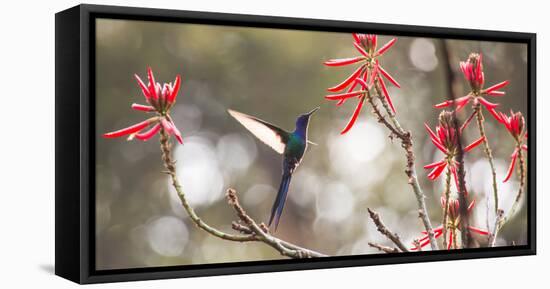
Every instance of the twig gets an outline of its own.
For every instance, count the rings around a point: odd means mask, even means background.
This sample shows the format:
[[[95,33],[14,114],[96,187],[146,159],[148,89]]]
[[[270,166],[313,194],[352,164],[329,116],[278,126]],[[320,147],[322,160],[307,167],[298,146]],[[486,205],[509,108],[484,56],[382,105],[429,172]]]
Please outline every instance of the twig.
[[[411,132],[404,129],[403,128],[393,113],[382,93],[377,81],[374,86],[380,101],[393,125],[396,132],[395,135],[401,140],[402,146],[406,153],[406,158],[407,162],[405,172],[408,177],[408,182],[411,186],[416,197],[418,209],[423,212],[421,218],[429,238],[432,250],[438,250],[438,246],[436,241],[435,236],[431,222],[428,216],[428,213],[425,201],[425,196],[420,186],[417,175],[415,165],[415,157],[413,149],[413,144]]]
[[[519,165],[519,175],[520,183],[516,197],[512,206],[508,213],[505,217],[501,217],[499,221],[497,217],[497,220],[493,235],[496,240],[496,237],[501,228],[511,219],[518,207],[520,203],[521,198],[523,194],[526,181],[526,165],[525,161],[521,147],[522,147],[522,143],[518,141],[517,145]],[[493,240],[490,244],[494,245],[495,240]]]
[[[369,208],[368,209],[368,210],[370,217],[373,221],[377,228],[379,232],[386,236],[389,239],[402,251],[404,252],[408,252],[409,251],[406,246],[402,243],[398,235],[394,233],[391,232],[384,224],[380,218],[379,214]]]
[[[367,100],[371,106],[372,107],[372,111],[375,115],[377,117],[377,121],[387,127],[390,132],[394,135],[400,138],[402,137],[400,132],[391,124],[387,121],[387,120],[382,114],[376,103],[374,101],[370,93],[370,89],[366,91],[366,96]]]
[[[503,219],[504,215],[504,211],[500,209],[497,211],[497,215],[495,221],[494,227],[492,232],[489,236],[488,247],[494,247],[497,237],[498,231],[499,233],[499,228]]]
[[[485,205],[485,219],[486,217],[485,224],[486,228],[488,232],[491,232],[490,222],[489,218],[490,206],[489,204],[490,194],[485,193],[486,204]],[[487,237],[488,243],[489,244],[491,244],[491,235],[490,233]],[[499,212],[500,211],[497,211],[497,217]]]
[[[232,221],[232,228],[237,231],[238,231],[244,234],[253,234],[253,231],[248,227],[239,223],[234,221],[233,223]]]
[[[368,243],[369,246],[377,249],[383,252],[388,253],[399,253],[399,251],[397,248],[385,246],[380,244],[369,242]]]
[[[524,160],[523,153],[521,147],[521,143],[519,143],[517,147],[518,151],[519,169],[519,174],[520,184],[516,197],[512,206],[506,217],[505,217],[503,221],[506,222],[514,215],[519,205],[521,198],[523,194],[524,190],[526,175],[525,158]]]
[[[450,166],[447,166],[446,176],[445,189],[444,195],[445,203],[443,218],[442,224],[443,232],[443,247],[447,249],[447,227],[448,219],[449,207],[449,203],[451,187],[451,175],[452,177]]]
[[[414,247],[415,245],[415,250],[418,252],[422,251],[421,241],[420,243],[419,239],[414,239],[413,242]]]
[[[272,236],[262,226],[257,224],[244,210],[240,205],[235,191],[230,188],[227,192],[228,203],[236,210],[238,216],[247,226],[233,222],[233,228],[241,233],[240,235],[226,233],[210,226],[199,217],[189,203],[177,177],[176,168],[171,157],[171,145],[167,133],[161,128],[160,135],[160,141],[163,161],[168,173],[172,180],[172,184],[177,193],[182,205],[191,219],[197,227],[218,238],[231,241],[244,242],[255,241],[264,243],[279,251],[282,255],[295,258],[325,257],[326,255],[307,249],[298,246]]]
[[[484,151],[489,162],[491,170],[492,176],[492,183],[495,207],[494,208],[496,214],[499,208],[498,188],[497,184],[496,171],[494,163],[494,160],[487,136],[486,136],[484,124],[484,116],[483,116],[480,103],[479,102],[474,105],[474,111],[477,117],[477,121],[480,137],[484,137]]]
[[[237,197],[235,189],[228,189],[226,195],[228,202],[234,209],[237,213],[238,217],[251,229],[258,238],[258,240],[263,242],[278,250],[282,254],[289,257],[296,258],[326,257],[326,255],[304,248],[298,246],[277,238],[271,235],[265,230],[265,226],[258,225],[245,211],[240,204]]]

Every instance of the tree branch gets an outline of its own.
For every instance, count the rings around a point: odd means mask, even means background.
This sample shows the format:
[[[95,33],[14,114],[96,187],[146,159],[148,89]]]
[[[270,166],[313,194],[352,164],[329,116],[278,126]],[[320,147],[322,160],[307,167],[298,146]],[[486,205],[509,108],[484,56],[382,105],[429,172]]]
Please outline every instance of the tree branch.
[[[432,250],[438,250],[438,246],[436,241],[435,236],[431,222],[429,218],[425,201],[425,196],[420,186],[417,175],[415,165],[415,157],[413,149],[413,144],[411,132],[404,129],[403,128],[393,113],[382,93],[377,81],[374,86],[380,101],[393,125],[395,131],[395,135],[401,140],[401,147],[405,150],[407,163],[406,164],[405,172],[408,177],[408,182],[411,186],[416,197],[418,209],[423,212],[420,216],[429,238]],[[372,109],[377,109],[375,105]],[[390,131],[394,131],[390,129]]]
[[[386,236],[389,239],[403,252],[407,252],[409,251],[406,246],[402,243],[398,235],[390,231],[385,225],[382,221],[378,213],[368,208],[368,210],[370,217],[373,221],[377,228],[379,232]],[[371,244],[370,242],[369,245]]]
[[[369,242],[368,243],[369,246],[377,249],[383,252],[388,253],[399,253],[400,251],[396,248],[394,248],[390,247],[375,243]]]
[[[236,212],[238,217],[245,223],[252,232],[253,235],[257,237],[257,240],[263,242],[277,250],[283,255],[294,258],[326,257],[326,255],[304,248],[277,238],[269,234],[269,232],[264,224],[257,224],[245,211],[240,204],[235,189],[228,189],[226,195],[229,205],[231,205]]]
[[[231,226],[240,234],[232,234],[223,232],[209,225],[201,219],[190,205],[182,188],[177,177],[176,169],[173,161],[171,157],[171,145],[168,134],[161,128],[160,135],[160,140],[162,155],[162,159],[167,170],[167,174],[169,174],[172,180],[172,185],[175,189],[177,193],[182,205],[191,219],[197,227],[214,236],[225,240],[239,242],[247,242],[254,241],[264,243],[278,251],[282,255],[294,258],[326,257],[326,255],[309,249],[303,248],[270,235],[266,227],[262,224],[258,225],[245,211],[241,206],[238,200],[235,190],[229,188],[226,195],[228,202],[236,212],[239,218],[245,225],[234,222]]]

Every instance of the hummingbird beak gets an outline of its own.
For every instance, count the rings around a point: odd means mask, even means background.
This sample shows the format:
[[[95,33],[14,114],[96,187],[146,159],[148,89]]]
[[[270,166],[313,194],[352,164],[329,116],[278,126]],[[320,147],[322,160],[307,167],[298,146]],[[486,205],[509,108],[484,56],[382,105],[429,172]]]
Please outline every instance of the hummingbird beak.
[[[321,108],[319,107],[317,107],[315,108],[306,114],[306,115],[310,116],[315,112]]]

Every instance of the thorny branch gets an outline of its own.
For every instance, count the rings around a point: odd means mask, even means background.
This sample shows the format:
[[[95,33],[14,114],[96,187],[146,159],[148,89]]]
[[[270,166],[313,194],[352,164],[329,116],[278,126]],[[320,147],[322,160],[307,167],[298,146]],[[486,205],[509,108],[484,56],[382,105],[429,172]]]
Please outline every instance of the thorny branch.
[[[303,248],[270,235],[265,225],[256,223],[245,211],[240,204],[235,190],[229,188],[226,195],[229,205],[236,211],[238,218],[245,224],[233,223],[233,228],[240,234],[232,234],[223,232],[209,225],[200,218],[189,203],[177,177],[175,166],[171,156],[171,145],[168,135],[162,128],[160,134],[160,140],[162,155],[162,159],[167,170],[166,174],[169,174],[172,180],[172,184],[177,193],[182,205],[196,226],[210,234],[221,239],[239,242],[245,242],[254,241],[264,243],[276,250],[282,255],[293,258],[325,257],[326,255],[309,249]]]

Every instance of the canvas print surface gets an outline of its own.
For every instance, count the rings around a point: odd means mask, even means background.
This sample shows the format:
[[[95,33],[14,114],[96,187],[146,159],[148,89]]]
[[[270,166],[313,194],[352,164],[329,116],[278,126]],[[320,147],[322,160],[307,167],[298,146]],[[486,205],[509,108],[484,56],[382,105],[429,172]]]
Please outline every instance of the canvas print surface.
[[[95,262],[96,270],[203,264],[297,258],[375,254],[403,254],[418,251],[527,245],[527,218],[528,88],[527,44],[382,35],[326,32],[108,19],[96,19],[96,96]]]

